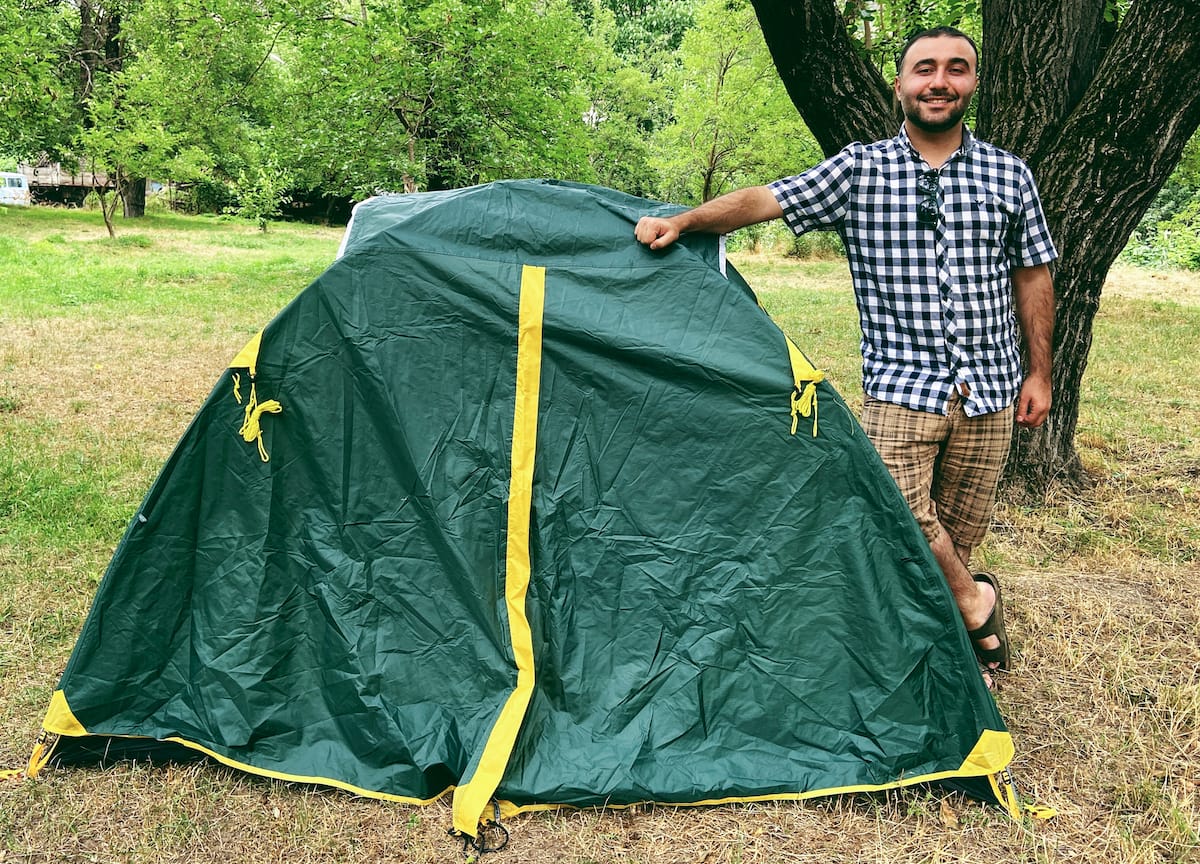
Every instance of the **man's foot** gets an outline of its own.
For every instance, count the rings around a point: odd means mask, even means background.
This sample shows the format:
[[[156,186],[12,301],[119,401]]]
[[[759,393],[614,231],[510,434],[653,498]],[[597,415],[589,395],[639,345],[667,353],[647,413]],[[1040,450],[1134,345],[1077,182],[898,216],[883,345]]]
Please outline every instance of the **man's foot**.
[[[995,577],[987,573],[980,573],[972,576],[977,583],[985,583],[992,588],[995,598],[991,613],[982,625],[968,632],[976,655],[982,666],[992,673],[999,671],[1006,672],[1010,670],[1011,660],[1007,635],[1004,622],[1002,598],[999,584]],[[991,647],[984,647],[983,642],[993,643]]]
[[[995,675],[998,674],[980,661],[978,667],[986,688],[990,692],[994,693],[998,691],[999,687],[999,682]]]

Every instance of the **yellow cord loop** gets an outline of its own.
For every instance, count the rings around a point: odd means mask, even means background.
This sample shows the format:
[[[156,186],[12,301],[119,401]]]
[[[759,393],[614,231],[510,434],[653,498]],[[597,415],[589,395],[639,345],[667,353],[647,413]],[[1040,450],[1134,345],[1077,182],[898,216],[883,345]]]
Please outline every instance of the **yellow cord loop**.
[[[794,385],[794,389],[791,396],[791,434],[796,435],[800,416],[813,418],[813,437],[817,436],[818,429],[817,420],[817,384],[825,380],[824,373],[813,365],[796,346],[792,340],[784,334],[785,341],[787,346]]]
[[[233,392],[236,402],[240,405],[243,401],[240,391],[240,374],[234,373],[232,377],[233,387]]]
[[[257,444],[260,456],[263,462],[269,462],[269,457],[262,440],[262,431],[260,421],[263,413],[277,414],[282,412],[282,405],[276,400],[269,400],[260,404],[257,399],[255,386],[252,382],[248,401],[245,407],[245,420],[239,432],[245,442]]]
[[[1035,819],[1042,820],[1047,820],[1055,818],[1058,814],[1057,810],[1048,806],[1033,804],[1022,804],[1022,811]]]
[[[1039,820],[1047,820],[1055,818],[1058,814],[1054,808],[1036,803],[1027,803],[1021,802],[1016,786],[1015,780],[1009,770],[1005,768],[998,774],[989,774],[988,779],[992,789],[998,801],[1007,811],[1012,818],[1017,821],[1021,820],[1023,814]]]
[[[825,379],[823,373],[818,370],[813,370],[813,376],[805,384],[802,390],[798,385],[793,391],[791,399],[791,434],[795,436],[800,416],[813,418],[812,436],[816,438],[818,430],[818,419],[817,384]]]
[[[58,735],[51,736],[43,731],[32,752],[29,761],[24,773],[27,778],[32,779],[36,778],[42,769],[48,764],[58,740]]]

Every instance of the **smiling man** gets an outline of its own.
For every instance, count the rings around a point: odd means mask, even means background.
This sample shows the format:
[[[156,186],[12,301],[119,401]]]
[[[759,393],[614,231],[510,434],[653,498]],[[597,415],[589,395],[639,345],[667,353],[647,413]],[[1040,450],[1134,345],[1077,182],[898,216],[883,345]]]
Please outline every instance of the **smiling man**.
[[[855,143],[803,174],[737,191],[670,218],[644,217],[635,228],[636,239],[654,249],[664,248],[688,231],[720,233],[779,217],[798,235],[814,229],[838,230],[846,247],[862,329],[864,407],[862,424],[912,509],[949,583],[987,680],[1012,666],[998,581],[989,574],[970,572],[970,556],[986,534],[1015,422],[1028,428],[1042,425],[1049,410],[1054,297],[1048,264],[1057,257],[1030,171],[1017,157],[975,138],[962,122],[978,84],[978,51],[973,41],[958,29],[943,27],[914,34],[899,54],[894,93],[905,118],[896,137],[871,144]],[[1022,341],[1028,362],[1022,369]]]

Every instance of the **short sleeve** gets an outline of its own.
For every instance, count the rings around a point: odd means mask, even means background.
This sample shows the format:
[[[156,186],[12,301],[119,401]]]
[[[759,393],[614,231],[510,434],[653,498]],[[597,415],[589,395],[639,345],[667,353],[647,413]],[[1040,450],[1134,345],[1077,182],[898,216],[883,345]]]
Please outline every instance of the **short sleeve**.
[[[768,186],[780,205],[785,223],[797,235],[816,229],[832,229],[838,227],[846,217],[854,175],[862,155],[863,145],[856,142],[802,174],[775,181]]]
[[[1014,266],[1031,267],[1051,262],[1059,257],[1050,234],[1034,179],[1028,168],[1022,165],[1020,192],[1020,201],[1022,217],[1015,225],[1009,239],[1007,253]]]

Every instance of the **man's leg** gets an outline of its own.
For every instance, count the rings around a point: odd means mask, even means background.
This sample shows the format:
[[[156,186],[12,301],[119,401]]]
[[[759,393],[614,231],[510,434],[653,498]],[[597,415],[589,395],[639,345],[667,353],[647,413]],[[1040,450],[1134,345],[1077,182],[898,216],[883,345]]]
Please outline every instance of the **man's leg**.
[[[975,581],[969,567],[969,560],[972,549],[956,545],[939,520],[936,534],[930,541],[931,549],[941,568],[951,589],[967,630],[971,631],[983,625],[991,614],[995,603],[995,594],[990,584]],[[996,636],[990,636],[978,641],[981,648],[998,648],[1000,643]],[[993,663],[988,666],[994,670],[998,664]]]
[[[954,556],[962,566],[951,560],[943,564],[962,613],[967,630],[973,630],[985,623],[996,603],[995,592],[989,583],[975,581],[969,567],[970,554],[982,541],[991,523],[1000,478],[1007,460],[1013,430],[1013,411],[1011,407],[1002,412],[968,418],[956,404],[949,415],[950,431],[943,447],[934,476],[933,491],[937,516],[953,548]],[[999,638],[991,636],[977,642],[981,648],[999,648]],[[999,664],[991,663],[989,667],[995,669]]]
[[[961,523],[968,508],[948,496],[956,524],[949,530],[942,524],[933,494],[937,478],[942,480],[945,450],[953,432],[954,412],[948,417],[913,410],[865,397],[862,421],[864,429],[907,500],[945,576],[968,632],[986,623],[995,603],[995,595],[990,585],[975,581],[968,567],[970,555],[981,536],[976,539],[977,529],[966,532],[965,542],[960,544],[950,532]],[[961,451],[970,447],[968,440],[954,450],[950,480],[936,485],[957,490],[964,455]],[[994,635],[978,642],[982,648],[999,647],[999,640]]]

